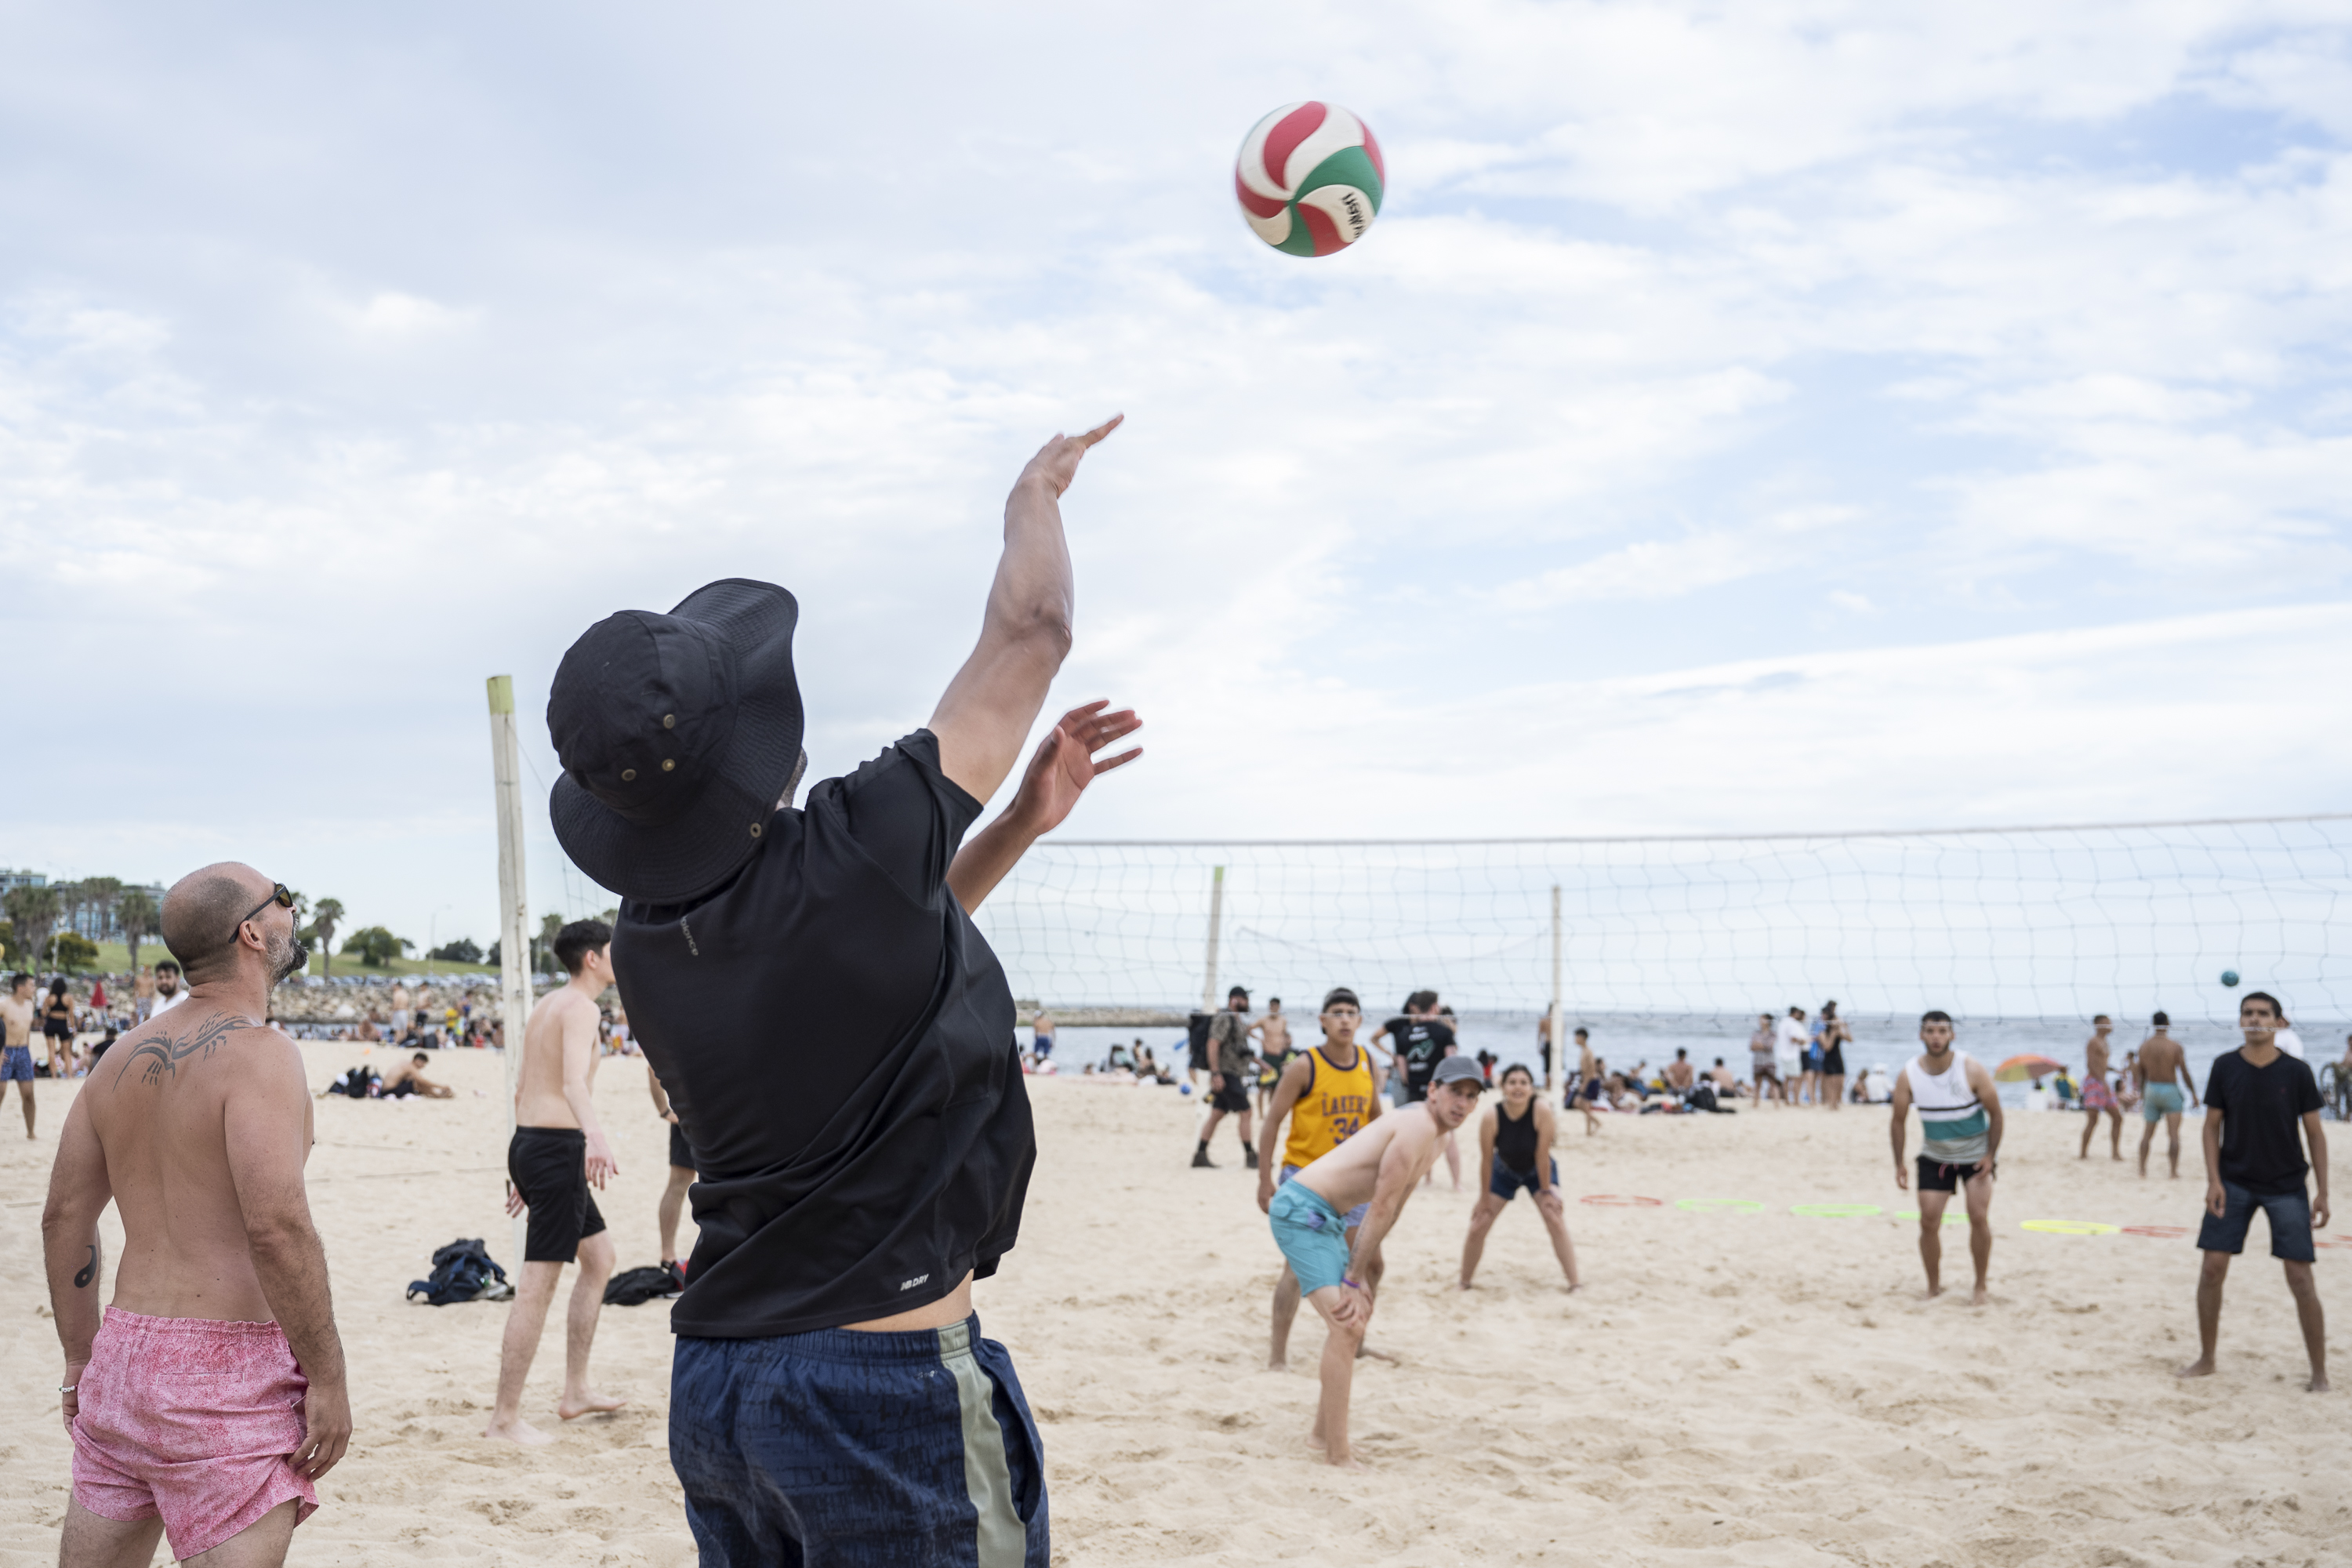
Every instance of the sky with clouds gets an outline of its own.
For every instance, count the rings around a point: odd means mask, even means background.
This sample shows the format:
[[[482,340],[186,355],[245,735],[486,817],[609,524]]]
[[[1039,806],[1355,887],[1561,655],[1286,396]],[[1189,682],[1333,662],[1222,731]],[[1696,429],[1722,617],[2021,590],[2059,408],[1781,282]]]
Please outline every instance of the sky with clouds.
[[[494,934],[495,861],[483,678],[515,676],[534,771],[533,902],[582,913],[607,900],[562,864],[544,827],[546,683],[569,640],[614,608],[665,607],[712,576],[766,576],[796,592],[814,769],[838,773],[921,721],[975,633],[1006,484],[1045,436],[1126,411],[1066,500],[1080,620],[1056,701],[1108,696],[1145,712],[1147,759],[1100,788],[1069,832],[1140,837],[1733,832],[2309,813],[2341,807],[2352,755],[2339,716],[2352,623],[2352,31],[2340,5],[1370,4],[1276,5],[207,7],[0,5],[0,528],[17,747],[0,801],[0,859],[63,874],[163,879],[232,856],[416,939]],[[1380,134],[1391,180],[1381,220],[1352,252],[1305,261],[1264,247],[1233,203],[1233,150],[1266,110],[1307,96],[1345,103]]]

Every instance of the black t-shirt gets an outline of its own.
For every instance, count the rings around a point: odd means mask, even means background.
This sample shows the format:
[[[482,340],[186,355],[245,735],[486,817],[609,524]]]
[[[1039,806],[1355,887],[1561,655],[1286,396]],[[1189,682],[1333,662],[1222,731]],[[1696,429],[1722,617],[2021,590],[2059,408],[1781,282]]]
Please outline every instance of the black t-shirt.
[[[1420,1019],[1398,1016],[1383,1025],[1402,1069],[1408,1101],[1424,1100],[1438,1062],[1455,1043],[1453,1027],[1440,1019]]]
[[[2308,1064],[2282,1053],[2269,1065],[2256,1068],[2236,1049],[2217,1057],[2210,1068],[2204,1098],[2209,1110],[2223,1113],[2220,1171],[2222,1180],[2263,1195],[2302,1192],[2308,1167],[2298,1127],[2301,1115],[2320,1110],[2324,1104]]]
[[[939,771],[937,738],[919,730],[852,773],[814,785],[803,808],[775,812],[752,858],[721,888],[685,906],[624,902],[613,950],[617,980],[633,1030],[690,1134],[699,1178],[690,1194],[700,1233],[671,1325],[680,1334],[730,1339],[800,1332],[887,1316],[939,1300],[971,1270],[985,1278],[1013,1243],[1034,1154],[1033,1122],[1015,1047],[1013,995],[998,962],[944,882],[954,852],[982,805]]]

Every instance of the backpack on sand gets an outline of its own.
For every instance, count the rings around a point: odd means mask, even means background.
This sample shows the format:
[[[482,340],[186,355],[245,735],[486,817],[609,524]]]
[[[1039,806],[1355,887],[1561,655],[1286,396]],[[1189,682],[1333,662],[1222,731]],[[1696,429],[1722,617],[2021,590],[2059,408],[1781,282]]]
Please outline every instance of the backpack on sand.
[[[433,1272],[428,1279],[412,1281],[405,1294],[412,1302],[421,1295],[427,1304],[437,1307],[457,1302],[511,1300],[513,1293],[504,1270],[488,1257],[482,1238],[459,1239],[437,1249],[433,1256]]]
[[[620,1272],[609,1280],[604,1297],[604,1305],[639,1306],[648,1300],[675,1295],[683,1288],[678,1276],[660,1266],[645,1266]]]

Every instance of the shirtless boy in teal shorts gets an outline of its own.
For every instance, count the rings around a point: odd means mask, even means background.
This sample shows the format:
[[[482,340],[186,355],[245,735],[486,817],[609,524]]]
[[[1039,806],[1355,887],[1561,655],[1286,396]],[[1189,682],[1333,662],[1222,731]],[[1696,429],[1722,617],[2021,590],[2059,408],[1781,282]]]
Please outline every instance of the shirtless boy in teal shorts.
[[[1356,1355],[1371,1315],[1371,1298],[1360,1286],[1362,1262],[1375,1251],[1429,1170],[1445,1137],[1474,1113],[1485,1083],[1476,1061],[1457,1055],[1439,1060],[1426,1099],[1377,1118],[1304,1168],[1272,1197],[1268,1208],[1273,1234],[1308,1301],[1325,1320],[1329,1331],[1320,1362],[1321,1394],[1310,1440],[1335,1467],[1360,1468],[1352,1458],[1348,1433],[1348,1409]],[[1349,1209],[1370,1202],[1351,1247],[1345,1232]]]
[[[2192,1110],[2197,1104],[2194,1080],[2186,1062],[2184,1047],[2168,1035],[2168,1015],[2158,1011],[2152,1017],[2152,1034],[2139,1049],[2135,1072],[2143,1091],[2142,1110],[2145,1124],[2138,1159],[2138,1173],[2145,1178],[2157,1125],[2160,1120],[2168,1127],[2170,1175],[2178,1178],[2180,1154],[2180,1121],[2185,1104]]]

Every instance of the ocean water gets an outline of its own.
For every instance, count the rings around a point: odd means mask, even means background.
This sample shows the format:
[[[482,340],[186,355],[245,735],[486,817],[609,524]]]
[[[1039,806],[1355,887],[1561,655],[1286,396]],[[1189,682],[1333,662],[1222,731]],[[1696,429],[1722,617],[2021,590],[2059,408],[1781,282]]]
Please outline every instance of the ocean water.
[[[1654,1070],[1671,1061],[1679,1047],[1704,1069],[1719,1058],[1743,1080],[1749,1075],[1749,1039],[1756,1016],[1570,1015],[1569,1026],[1591,1029],[1592,1048],[1612,1070],[1630,1069],[1645,1060]],[[1992,1068],[2012,1056],[2035,1052],[2067,1064],[2078,1082],[2091,1028],[2088,1019],[1959,1017],[1956,1023],[1958,1048]],[[1103,1064],[1113,1043],[1146,1043],[1160,1062],[1182,1068],[1189,1054],[1181,1028],[1123,1028],[1060,1026],[1055,1056],[1062,1072],[1078,1072],[1086,1063]],[[1541,1072],[1536,1014],[1470,1012],[1457,1017],[1457,1037],[1464,1052],[1492,1051],[1505,1066],[1520,1061]],[[1847,1021],[1853,1036],[1843,1052],[1850,1076],[1875,1064],[1895,1072],[1919,1050],[1916,1019],[1854,1014]],[[2170,1031],[2184,1046],[2201,1098],[2211,1060],[2242,1042],[2239,1033],[2210,1025],[2180,1024]],[[2314,1070],[2344,1053],[2346,1025],[2296,1022]],[[2109,1037],[2116,1065],[2150,1032],[2143,1023],[2118,1026]],[[1312,1016],[1292,1020],[1294,1039],[1320,1040]],[[2029,1084],[2001,1084],[2003,1103],[2022,1107]],[[1380,1024],[1369,1021],[1358,1038],[1367,1041]]]

